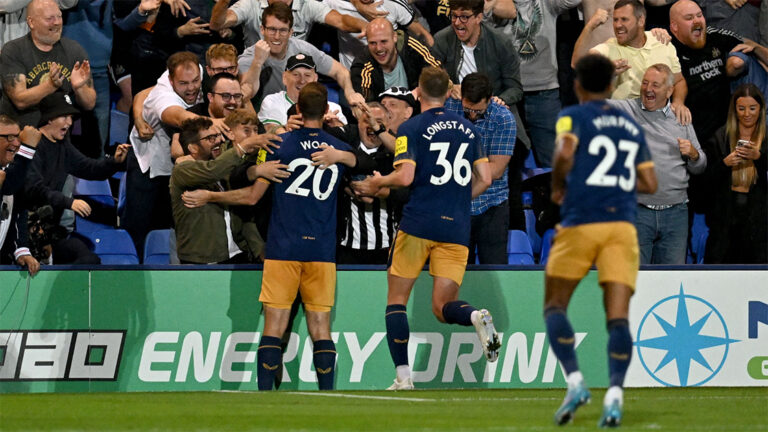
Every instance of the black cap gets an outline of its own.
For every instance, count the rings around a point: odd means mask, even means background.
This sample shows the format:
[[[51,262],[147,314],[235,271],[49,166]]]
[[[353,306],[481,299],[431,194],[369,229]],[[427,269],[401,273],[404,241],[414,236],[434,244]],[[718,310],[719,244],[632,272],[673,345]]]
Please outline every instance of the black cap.
[[[302,67],[314,70],[316,70],[316,66],[314,61],[312,57],[304,54],[300,53],[289,58],[286,63],[285,71],[291,71],[298,67]]]
[[[62,92],[56,92],[42,99],[39,104],[39,109],[41,116],[38,126],[44,126],[51,120],[61,116],[70,115],[76,116],[80,114],[79,109],[74,106],[70,97],[70,96]]]
[[[390,88],[379,94],[379,102],[381,102],[384,97],[390,97],[405,101],[412,107],[415,107],[415,100],[411,92],[405,87],[390,87]]]

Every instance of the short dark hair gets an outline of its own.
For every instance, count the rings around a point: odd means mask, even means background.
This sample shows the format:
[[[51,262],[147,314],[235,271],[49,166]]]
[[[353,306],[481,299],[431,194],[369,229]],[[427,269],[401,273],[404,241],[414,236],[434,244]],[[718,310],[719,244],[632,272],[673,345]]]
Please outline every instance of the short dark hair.
[[[484,7],[484,0],[449,0],[449,5],[451,12],[459,9],[470,10],[475,14],[479,14],[483,13]]]
[[[471,103],[477,103],[485,99],[490,99],[492,95],[492,85],[488,77],[484,73],[475,72],[465,76],[461,84],[461,98],[467,100]]]
[[[197,144],[200,140],[200,132],[213,126],[213,122],[210,118],[202,116],[186,120],[181,123],[181,131],[179,135],[179,141],[183,150],[185,155],[189,155],[190,154],[188,146],[191,144]]]
[[[615,10],[628,5],[632,6],[634,16],[638,19],[641,17],[646,15],[646,10],[642,2],[638,0],[618,0],[614,7],[614,11]]]
[[[215,74],[211,79],[210,83],[210,87],[211,91],[213,91],[220,80],[224,79],[236,81],[239,83],[237,77],[229,73],[225,72],[220,72],[222,73]]]
[[[196,54],[188,51],[184,51],[175,53],[168,58],[167,63],[167,67],[169,72],[169,76],[173,77],[176,69],[180,66],[188,64],[192,65],[194,67],[199,67],[199,60]]]
[[[230,112],[225,118],[224,123],[230,128],[234,128],[239,125],[251,125],[258,126],[259,122],[257,114],[250,110],[240,108]]]
[[[614,76],[614,64],[605,56],[598,54],[588,54],[580,59],[575,66],[575,78],[584,90],[593,93],[603,93],[608,90]]]
[[[15,125],[20,127],[19,123],[10,117],[6,115],[2,114],[0,114],[0,125],[7,126],[11,126]]]
[[[451,82],[447,72],[443,69],[432,66],[428,66],[423,68],[419,78],[419,87],[422,93],[422,97],[434,99],[439,99],[443,98],[450,88]]]
[[[305,85],[300,91],[298,101],[298,108],[301,114],[304,119],[322,119],[326,111],[327,103],[327,90],[324,85],[316,82],[312,82]]]
[[[292,11],[290,6],[282,2],[277,1],[272,3],[266,8],[262,11],[262,26],[264,26],[266,22],[266,18],[269,16],[273,16],[280,21],[288,24],[289,28],[293,28],[294,20]]]

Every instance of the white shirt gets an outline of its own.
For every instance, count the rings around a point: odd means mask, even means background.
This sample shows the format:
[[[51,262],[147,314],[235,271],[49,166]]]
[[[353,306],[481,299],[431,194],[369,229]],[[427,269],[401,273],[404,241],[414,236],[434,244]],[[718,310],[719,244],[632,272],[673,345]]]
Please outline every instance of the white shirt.
[[[202,96],[202,91],[199,92],[196,102],[192,104],[187,104],[182,97],[175,92],[170,81],[167,69],[158,80],[156,85],[147,97],[144,103],[142,115],[146,123],[154,129],[154,136],[147,141],[140,139],[135,125],[132,129],[129,138],[142,173],[146,173],[149,169],[150,178],[161,176],[170,176],[173,166],[170,151],[170,145],[172,132],[162,122],[161,117],[163,112],[170,107],[179,106],[185,109],[203,101]],[[202,77],[202,69],[200,65],[200,76]]]
[[[306,40],[309,33],[314,23],[324,23],[327,14],[331,12],[331,8],[321,2],[314,0],[293,0],[291,7],[293,14],[294,21],[293,28],[293,37]],[[268,0],[240,0],[229,9],[233,11],[237,17],[237,24],[243,26],[245,42],[247,46],[253,45],[257,41],[263,38],[260,32],[262,12],[269,5]]]
[[[474,54],[474,50],[477,46],[470,47],[462,43],[463,55],[459,72],[459,82],[463,81],[465,76],[472,73],[477,72],[477,68],[475,59]]]
[[[359,33],[349,33],[338,31],[339,49],[339,62],[347,69],[349,70],[355,58],[366,54],[367,50],[367,39],[358,39]],[[386,17],[392,24],[395,30],[409,26],[414,19],[414,12],[407,2],[402,0],[385,0],[378,8],[379,10],[389,12]],[[357,10],[351,2],[344,0],[322,0],[328,6],[342,14],[346,14],[367,21]]]
[[[279,91],[281,92],[271,94],[265,97],[262,103],[258,116],[261,122],[267,124],[278,124],[282,126],[286,124],[288,116],[287,112],[294,103],[287,95],[287,91]],[[329,101],[328,104],[329,112],[335,112],[340,121],[346,126],[347,120],[341,110],[341,107],[336,103]]]

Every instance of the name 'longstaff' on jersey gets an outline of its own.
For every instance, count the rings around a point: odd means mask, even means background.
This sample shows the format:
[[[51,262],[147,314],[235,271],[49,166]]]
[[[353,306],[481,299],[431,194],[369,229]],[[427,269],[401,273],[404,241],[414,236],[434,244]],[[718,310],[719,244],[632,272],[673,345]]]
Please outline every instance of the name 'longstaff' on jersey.
[[[471,139],[475,138],[474,132],[470,129],[466,127],[461,123],[457,121],[440,121],[434,123],[427,127],[426,132],[428,133],[421,135],[427,140],[431,140],[434,135],[439,132],[443,130],[453,129],[458,130],[463,132]]]

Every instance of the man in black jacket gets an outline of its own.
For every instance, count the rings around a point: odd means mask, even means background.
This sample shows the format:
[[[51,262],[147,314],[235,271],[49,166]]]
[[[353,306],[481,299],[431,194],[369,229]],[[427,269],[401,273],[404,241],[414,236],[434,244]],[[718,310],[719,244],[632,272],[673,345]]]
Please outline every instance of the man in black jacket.
[[[382,17],[370,22],[366,28],[366,32],[368,43],[368,54],[355,60],[350,69],[352,84],[355,90],[363,95],[367,101],[377,100],[380,93],[391,87],[405,87],[412,89],[418,86],[418,78],[423,68],[429,66],[440,67],[440,62],[433,56],[428,48],[416,39],[409,36],[403,31],[395,31],[391,23]]]

